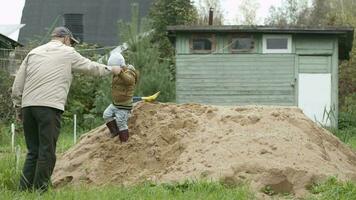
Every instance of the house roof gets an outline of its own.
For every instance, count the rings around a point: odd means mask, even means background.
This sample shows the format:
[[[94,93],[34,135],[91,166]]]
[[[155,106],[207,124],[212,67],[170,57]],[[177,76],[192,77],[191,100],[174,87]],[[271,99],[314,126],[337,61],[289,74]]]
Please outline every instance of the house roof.
[[[13,48],[17,46],[23,46],[22,44],[4,35],[0,33],[0,48]]]
[[[352,49],[354,33],[354,29],[350,27],[311,27],[303,26],[305,27],[291,26],[285,26],[281,27],[273,26],[256,26],[234,25],[210,26],[193,26],[179,25],[177,26],[167,26],[167,30],[169,34],[169,36],[174,38],[176,35],[176,33],[265,33],[288,34],[299,34],[322,35],[336,35],[339,39],[339,50],[340,48],[339,57],[342,59],[349,59],[349,53]]]

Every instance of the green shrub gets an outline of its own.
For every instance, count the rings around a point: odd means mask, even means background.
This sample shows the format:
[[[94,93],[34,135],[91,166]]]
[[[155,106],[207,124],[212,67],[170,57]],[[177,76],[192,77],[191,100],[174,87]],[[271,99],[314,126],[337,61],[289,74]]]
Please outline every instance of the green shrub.
[[[14,78],[15,77],[10,76],[9,72],[8,72],[4,70],[0,69],[0,92],[1,90],[0,97],[0,122],[4,122],[12,120],[15,118],[15,112],[11,98],[11,89]]]
[[[356,128],[356,113],[346,112],[339,112],[339,116],[338,121],[339,129],[343,130],[352,128]]]

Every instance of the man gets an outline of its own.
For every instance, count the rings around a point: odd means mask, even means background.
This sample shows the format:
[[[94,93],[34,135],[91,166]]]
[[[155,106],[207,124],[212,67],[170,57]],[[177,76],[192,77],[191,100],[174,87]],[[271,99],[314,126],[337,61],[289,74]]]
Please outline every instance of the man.
[[[101,76],[111,74],[119,74],[122,69],[118,66],[106,66],[90,60],[82,56],[71,47],[74,43],[78,43],[68,29],[64,27],[56,27],[52,33],[52,40],[49,42],[32,50],[23,61],[16,76],[12,89],[12,97],[15,107],[19,112],[18,119],[22,120],[26,144],[28,150],[20,182],[20,190],[35,189],[41,191],[46,191],[49,185],[51,176],[56,162],[56,144],[60,130],[60,121],[71,83],[72,77],[72,72],[81,72],[96,76]]]

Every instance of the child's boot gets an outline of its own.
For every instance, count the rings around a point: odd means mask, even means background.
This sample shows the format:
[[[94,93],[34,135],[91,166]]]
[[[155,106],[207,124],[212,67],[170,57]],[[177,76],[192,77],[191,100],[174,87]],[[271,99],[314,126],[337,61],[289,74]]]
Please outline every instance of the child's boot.
[[[106,125],[108,128],[110,132],[110,137],[112,138],[118,135],[119,134],[119,130],[116,123],[116,122],[115,118],[114,120],[112,120],[106,123]]]
[[[126,130],[118,131],[120,141],[123,142],[127,142],[127,141],[129,137],[129,132],[127,128]]]

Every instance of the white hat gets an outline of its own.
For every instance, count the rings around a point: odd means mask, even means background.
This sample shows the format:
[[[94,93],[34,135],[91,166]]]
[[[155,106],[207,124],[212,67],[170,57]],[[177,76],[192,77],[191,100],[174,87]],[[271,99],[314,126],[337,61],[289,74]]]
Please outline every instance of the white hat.
[[[123,56],[122,57],[121,53],[116,52],[112,52],[110,55],[109,59],[108,60],[108,65],[111,66],[125,66],[125,60]]]

